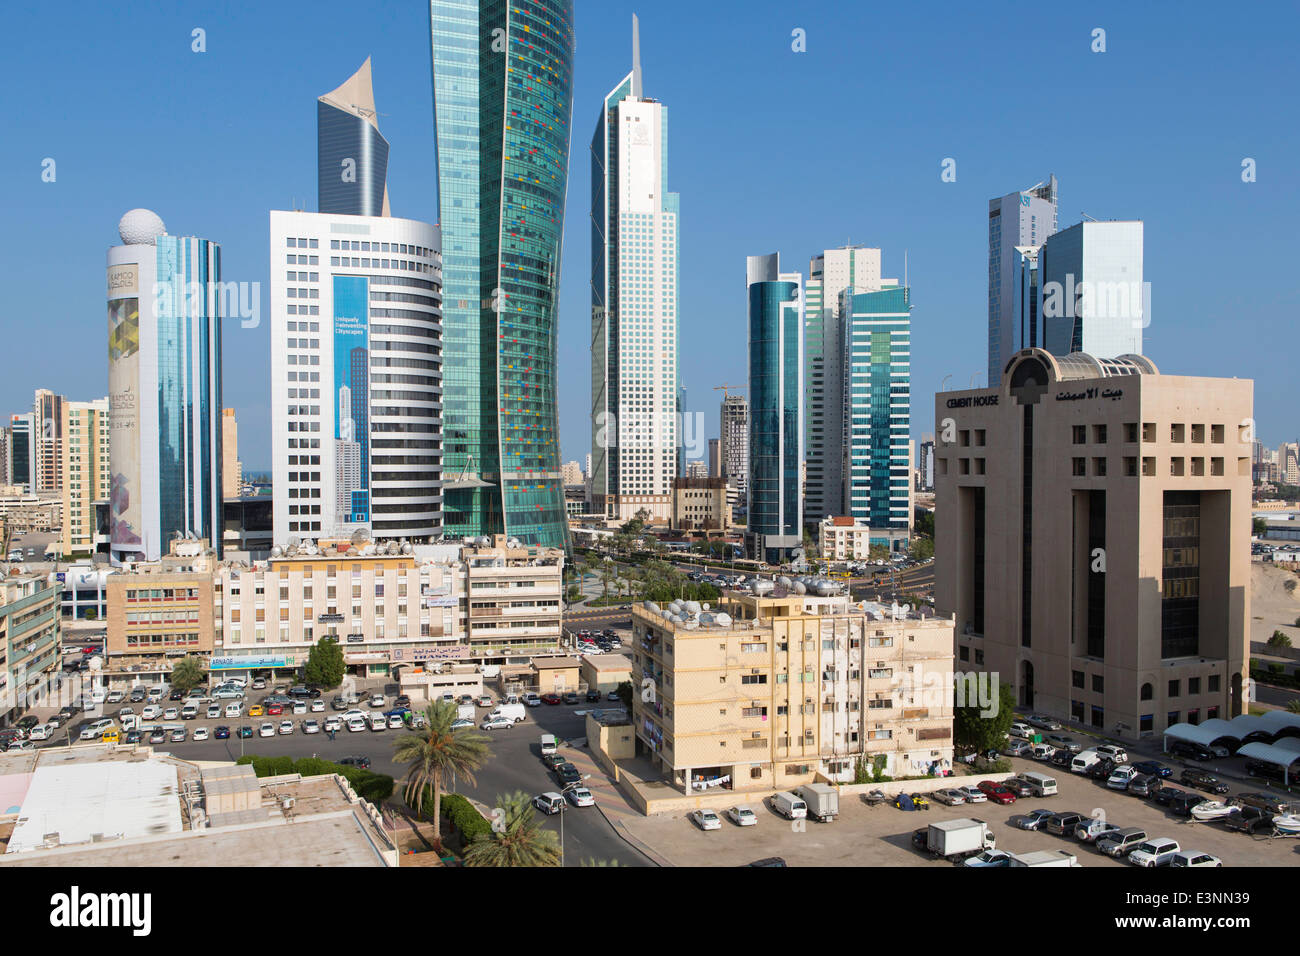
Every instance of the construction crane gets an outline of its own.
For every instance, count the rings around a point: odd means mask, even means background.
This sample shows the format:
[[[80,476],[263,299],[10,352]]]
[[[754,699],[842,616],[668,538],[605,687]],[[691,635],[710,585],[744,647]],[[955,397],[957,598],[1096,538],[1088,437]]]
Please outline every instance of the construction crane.
[[[729,391],[742,391],[747,390],[747,386],[734,386],[727,384],[714,387],[714,390],[722,390],[724,393],[724,401],[730,397]]]

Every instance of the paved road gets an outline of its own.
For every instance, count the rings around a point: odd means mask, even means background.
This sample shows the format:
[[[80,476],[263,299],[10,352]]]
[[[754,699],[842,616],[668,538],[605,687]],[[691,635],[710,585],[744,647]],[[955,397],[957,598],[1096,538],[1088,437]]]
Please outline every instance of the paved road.
[[[360,754],[370,758],[372,771],[396,778],[395,799],[399,799],[405,768],[391,761],[394,744],[405,731],[363,732],[341,731],[332,742],[326,733],[308,735],[301,732],[302,720],[313,718],[321,722],[334,711],[306,715],[213,720],[167,721],[184,724],[191,735],[196,727],[230,726],[231,739],[153,745],[156,752],[168,752],[184,759],[212,761],[237,760],[241,755],[308,757],[313,755],[332,760]],[[584,735],[584,706],[544,706],[529,710],[529,719],[508,731],[490,732],[493,755],[473,784],[461,778],[447,789],[472,797],[491,808],[499,795],[519,789],[531,796],[560,788],[540,760],[540,733],[552,733],[564,740]],[[650,863],[619,836],[595,807],[569,809],[564,815],[565,865],[578,866],[586,859],[615,860],[625,866],[644,866]],[[238,739],[232,734],[240,724],[256,728],[263,722],[279,723],[290,718],[295,724],[294,734]],[[545,825],[559,833],[559,815],[545,818]],[[58,740],[41,746],[66,746],[66,727]],[[72,727],[74,736],[85,718],[81,714]],[[121,705],[110,705],[105,712],[112,717]]]

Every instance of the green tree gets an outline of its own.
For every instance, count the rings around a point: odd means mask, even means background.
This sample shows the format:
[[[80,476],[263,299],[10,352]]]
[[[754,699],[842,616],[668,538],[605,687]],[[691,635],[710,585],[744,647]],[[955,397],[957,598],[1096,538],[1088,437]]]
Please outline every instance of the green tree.
[[[470,844],[465,854],[465,865],[471,867],[550,867],[560,865],[560,851],[557,833],[544,828],[527,795],[519,790],[499,797],[492,832]]]
[[[337,687],[342,681],[346,669],[342,650],[337,640],[323,637],[310,649],[304,671],[305,681],[327,688]]]
[[[933,539],[935,532],[935,519],[934,512],[930,510],[922,508],[916,508],[914,511],[913,529],[916,534],[923,535]]]
[[[972,701],[965,706],[954,707],[954,732],[956,748],[961,753],[982,753],[1003,746],[1014,717],[1015,693],[1010,684],[999,682],[998,687],[999,697],[995,711],[991,716],[984,717],[980,715],[981,708],[978,701]],[[965,695],[968,701],[974,695],[969,692]]]
[[[623,681],[617,687],[616,692],[628,713],[631,714],[632,708],[633,684],[629,681]]]
[[[884,545],[871,545],[869,548],[869,559],[873,561],[888,560],[890,557],[890,549]]]
[[[394,761],[407,766],[404,790],[405,799],[419,814],[424,812],[427,793],[426,788],[432,792],[432,819],[441,820],[441,801],[444,779],[449,773],[464,778],[473,785],[475,781],[474,772],[481,768],[491,756],[487,735],[467,728],[452,730],[451,725],[457,718],[457,706],[451,701],[438,700],[425,709],[426,726],[403,735],[395,742]]]
[[[1288,702],[1286,709],[1289,713],[1300,713],[1300,699],[1293,699]]]
[[[1253,518],[1252,523],[1252,535],[1261,535],[1267,532],[1268,528],[1267,520],[1260,518]]]
[[[1290,637],[1280,630],[1275,630],[1267,642],[1268,646],[1276,648],[1288,648],[1292,647],[1292,641]]]
[[[173,689],[186,693],[204,682],[205,676],[203,665],[199,659],[188,655],[176,664],[171,673],[170,683]]]
[[[924,561],[933,558],[934,554],[934,544],[932,538],[917,535],[912,538],[909,544],[909,553],[911,557],[917,560]]]

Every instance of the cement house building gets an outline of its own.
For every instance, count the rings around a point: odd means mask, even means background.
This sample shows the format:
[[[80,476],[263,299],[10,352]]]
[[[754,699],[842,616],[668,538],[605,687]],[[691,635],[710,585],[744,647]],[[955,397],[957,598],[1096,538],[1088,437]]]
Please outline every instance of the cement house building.
[[[1103,360],[1084,353],[1059,356],[1028,348],[1010,357],[997,388],[940,393],[936,397],[936,610],[956,620],[957,669],[986,670],[1014,686],[1019,705],[1127,737],[1155,735],[1173,724],[1236,716],[1246,712],[1244,678],[1249,636],[1250,435],[1254,383],[1248,380],[1162,375],[1149,359],[1134,354]]]

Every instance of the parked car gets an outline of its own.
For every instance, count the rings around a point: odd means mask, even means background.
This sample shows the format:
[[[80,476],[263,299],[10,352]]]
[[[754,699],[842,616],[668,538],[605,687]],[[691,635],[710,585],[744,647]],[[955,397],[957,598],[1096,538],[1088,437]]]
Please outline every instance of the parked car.
[[[1115,762],[1108,757],[1102,757],[1092,764],[1084,771],[1085,775],[1092,779],[1103,781],[1108,780],[1116,767]]]
[[[963,804],[967,802],[965,795],[962,791],[954,788],[949,788],[936,791],[931,796],[937,801],[945,805],[952,806]]]
[[[1008,805],[1016,802],[1017,796],[1000,783],[990,781],[982,781],[977,787],[986,795],[988,799],[1000,805]]]
[[[560,704],[562,699],[559,694],[551,692],[541,695],[540,701],[548,705],[556,705]]]
[[[533,692],[527,692],[523,698],[523,703],[529,707],[534,707],[541,706],[542,700],[540,696]]]
[[[1015,757],[1024,756],[1031,748],[1031,744],[1026,740],[1014,737],[1009,739],[1007,743],[1000,748],[1001,753],[1006,756]]]
[[[1172,768],[1153,760],[1145,760],[1132,765],[1141,773],[1163,778],[1171,776],[1172,772]]]
[[[184,742],[187,737],[187,730],[183,727],[172,730],[169,734],[169,742]]]
[[[1032,744],[1026,756],[1032,759],[1044,762],[1049,761],[1055,754],[1057,750],[1049,744],[1042,743]]]
[[[1162,778],[1150,774],[1138,773],[1129,781],[1127,793],[1140,797],[1150,797],[1163,786]]]
[[[692,811],[691,816],[692,821],[702,830],[714,830],[721,829],[721,820],[713,810],[706,808],[703,808]]]
[[[461,718],[452,722],[449,729],[454,730],[472,728],[476,726],[475,721],[470,719]]]
[[[1129,862],[1142,867],[1153,867],[1169,865],[1173,857],[1180,852],[1181,848],[1178,842],[1170,838],[1159,837],[1148,840],[1134,848],[1127,856]]]
[[[312,719],[307,719],[302,722],[302,729],[304,734],[316,734],[320,733],[321,729],[319,721]]]
[[[165,731],[161,729],[156,729],[149,733],[148,742],[151,744],[160,744],[166,742],[167,735]]]
[[[580,703],[580,699],[577,693],[573,692],[565,693],[562,699],[564,704],[569,705],[576,705]]]
[[[372,708],[382,708],[386,706],[386,698],[381,694],[372,694],[368,700],[368,705]]]
[[[1054,753],[1048,762],[1055,766],[1065,769],[1069,769],[1075,755],[1068,751],[1061,750]]]
[[[1077,840],[1084,843],[1095,842],[1117,833],[1123,828],[1099,818],[1094,818],[1077,824],[1074,830],[1074,835]]]
[[[515,723],[512,719],[504,717],[487,718],[480,726],[482,730],[507,730],[512,729]]]
[[[485,694],[479,696],[476,700],[477,706],[485,708],[491,708],[494,702],[493,699],[490,695]]]
[[[1038,714],[1032,714],[1024,718],[1024,722],[1032,727],[1049,731],[1056,731],[1062,729],[1062,724],[1046,715]]]
[[[555,768],[555,774],[557,779],[561,785],[566,787],[571,785],[580,783],[581,779],[581,775],[574,765],[566,762],[561,764]]]
[[[1065,835],[1073,832],[1074,828],[1088,819],[1083,814],[1072,811],[1063,811],[1052,814],[1040,828],[1055,835]]]
[[[278,703],[272,703],[265,706],[266,716],[281,716],[283,713],[283,706]]]
[[[1125,792],[1134,778],[1141,775],[1133,768],[1126,765],[1116,766],[1106,781],[1106,786],[1111,789]]]
[[[562,812],[565,806],[563,795],[552,791],[541,794],[533,798],[532,804],[545,815],[553,815]]]
[[[1062,734],[1050,734],[1044,737],[1044,742],[1052,746],[1057,749],[1066,749],[1073,753],[1077,753],[1081,751],[1082,745],[1073,738]]]
[[[1228,831],[1245,833],[1252,836],[1261,833],[1272,833],[1274,814],[1267,810],[1252,806],[1244,806],[1236,809],[1231,813],[1225,816],[1219,817],[1214,821],[1223,825]]]
[[[743,805],[738,805],[730,808],[726,811],[729,818],[738,826],[751,826],[756,825],[758,821],[755,813],[749,806]]]
[[[594,702],[598,702],[602,699],[602,695],[600,691],[595,689],[590,689],[586,692],[585,699],[589,703]]]
[[[1199,762],[1204,762],[1214,759],[1214,752],[1201,745],[1185,741],[1174,741],[1168,745],[1167,753],[1187,759]]]
[[[584,787],[573,787],[565,790],[565,795],[575,807],[585,807],[594,806],[595,802],[594,797],[588,788]]]
[[[1199,793],[1188,791],[1184,791],[1167,804],[1170,811],[1177,816],[1190,817],[1192,809],[1202,803],[1206,802],[1203,796]]]
[[[338,762],[340,765],[357,767],[361,769],[369,769],[371,765],[371,761],[368,757],[360,755],[342,757]]]
[[[1230,789],[1228,785],[1222,782],[1215,776],[1205,771],[1190,768],[1182,771],[1179,777],[1179,782],[1185,785],[1194,787],[1207,792],[1218,794],[1228,793]]]
[[[250,738],[254,736],[253,728],[249,725],[241,725],[237,731],[237,737],[241,739]]]
[[[1292,808],[1292,803],[1278,795],[1260,792],[1246,792],[1238,795],[1232,799],[1231,803],[1242,808],[1252,807],[1276,814],[1291,812]]]
[[[259,728],[259,736],[265,738],[275,736],[276,731],[274,723],[268,722],[263,722]]]
[[[1171,786],[1165,785],[1158,789],[1151,797],[1152,802],[1158,805],[1164,806],[1168,806],[1181,797],[1188,794],[1188,791]]]
[[[1104,758],[1110,759],[1116,764],[1124,764],[1128,762],[1128,756],[1126,751],[1122,746],[1108,744],[1104,744],[1094,748],[1098,754]]]
[[[987,802],[987,795],[976,786],[971,785],[957,788],[959,792],[963,795],[968,803],[974,804]]]
[[[1147,834],[1142,828],[1130,827],[1108,835],[1096,841],[1095,845],[1098,850],[1108,856],[1118,859],[1124,858],[1133,850],[1147,841]]]
[[[1219,858],[1207,853],[1196,851],[1181,851],[1174,854],[1167,864],[1172,868],[1217,868],[1222,867],[1222,862]]]
[[[228,726],[222,725],[214,727],[213,734],[213,739],[229,739],[230,735],[230,730]]]
[[[1026,781],[1018,777],[1012,777],[1003,781],[1002,785],[1018,798],[1022,798],[1032,796],[1034,792],[1030,784]]]

